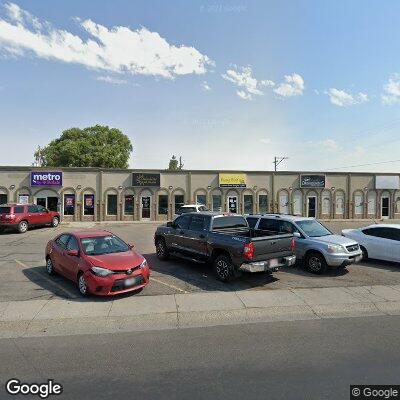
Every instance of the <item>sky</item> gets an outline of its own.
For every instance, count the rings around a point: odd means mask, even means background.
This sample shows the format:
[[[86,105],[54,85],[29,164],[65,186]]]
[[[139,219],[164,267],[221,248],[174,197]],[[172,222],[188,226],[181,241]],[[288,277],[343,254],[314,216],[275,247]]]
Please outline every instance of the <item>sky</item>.
[[[131,138],[134,149],[130,162],[130,168],[166,168],[171,155],[182,156],[185,169],[271,170],[274,156],[289,157],[278,166],[279,170],[363,171],[400,172],[400,23],[400,2],[395,0],[281,1],[151,1],[115,0],[111,1],[46,0],[5,2],[0,1],[0,165],[31,165],[36,146],[44,146],[68,128],[100,124],[118,128]]]

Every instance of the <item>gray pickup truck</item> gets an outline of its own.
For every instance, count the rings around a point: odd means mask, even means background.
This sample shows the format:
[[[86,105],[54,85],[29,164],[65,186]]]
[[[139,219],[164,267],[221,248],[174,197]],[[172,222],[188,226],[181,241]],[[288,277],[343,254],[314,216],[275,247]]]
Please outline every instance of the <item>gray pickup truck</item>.
[[[240,275],[241,271],[254,272],[264,272],[271,273],[283,266],[291,266],[295,264],[294,247],[294,239],[292,234],[281,234],[265,237],[254,237],[253,231],[249,227],[246,220],[243,216],[210,212],[186,213],[178,217],[174,221],[158,227],[155,233],[154,239],[158,258],[165,261],[171,255],[187,259],[195,262],[212,263],[217,278],[223,282],[227,282]]]

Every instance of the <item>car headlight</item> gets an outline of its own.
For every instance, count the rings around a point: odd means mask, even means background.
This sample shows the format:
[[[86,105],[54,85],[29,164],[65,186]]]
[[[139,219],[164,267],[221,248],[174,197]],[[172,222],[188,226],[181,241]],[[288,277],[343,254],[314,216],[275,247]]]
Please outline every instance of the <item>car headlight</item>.
[[[101,277],[105,277],[114,273],[110,270],[106,268],[98,267],[95,266],[91,268],[91,271],[96,275]]]
[[[339,245],[331,244],[329,244],[327,248],[327,251],[330,253],[340,253],[344,251],[344,250],[343,246]]]
[[[145,258],[144,261],[140,264],[140,268],[144,269],[148,267],[147,261]]]

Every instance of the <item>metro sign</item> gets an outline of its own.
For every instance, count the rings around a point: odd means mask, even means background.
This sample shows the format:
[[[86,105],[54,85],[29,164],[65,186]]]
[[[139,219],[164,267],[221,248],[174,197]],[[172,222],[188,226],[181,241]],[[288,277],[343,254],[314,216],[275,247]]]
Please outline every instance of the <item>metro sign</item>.
[[[32,171],[31,174],[31,178],[30,180],[31,186],[62,186],[62,172],[58,171],[50,171],[52,172],[44,171]]]

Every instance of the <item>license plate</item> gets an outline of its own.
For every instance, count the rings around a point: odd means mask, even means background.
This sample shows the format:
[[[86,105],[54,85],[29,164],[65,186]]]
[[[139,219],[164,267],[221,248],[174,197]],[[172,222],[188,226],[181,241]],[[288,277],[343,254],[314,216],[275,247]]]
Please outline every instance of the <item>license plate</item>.
[[[273,260],[269,260],[269,265],[270,267],[274,267],[278,266],[279,262],[278,259],[271,259]]]
[[[139,280],[139,278],[135,278],[137,277],[134,278],[126,279],[124,283],[126,288],[127,287],[134,286]]]

